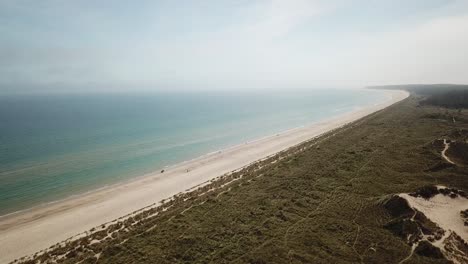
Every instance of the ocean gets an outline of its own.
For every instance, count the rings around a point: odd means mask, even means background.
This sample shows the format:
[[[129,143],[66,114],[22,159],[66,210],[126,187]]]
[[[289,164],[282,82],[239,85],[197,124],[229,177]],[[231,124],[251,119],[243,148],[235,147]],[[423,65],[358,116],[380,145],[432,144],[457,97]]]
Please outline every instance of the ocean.
[[[386,96],[383,92],[374,90],[321,89],[305,91],[199,92],[170,92],[123,94],[58,94],[36,95],[0,95],[0,215],[6,214],[62,199],[98,188],[134,178],[218,150],[297,127],[311,124],[368,105],[383,101]]]

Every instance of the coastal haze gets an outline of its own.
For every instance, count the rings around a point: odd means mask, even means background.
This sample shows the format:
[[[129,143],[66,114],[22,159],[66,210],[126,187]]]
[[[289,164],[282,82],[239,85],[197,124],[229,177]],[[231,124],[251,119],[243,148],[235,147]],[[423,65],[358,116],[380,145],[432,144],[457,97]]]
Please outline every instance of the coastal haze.
[[[468,55],[465,48],[468,44],[468,2],[463,0],[405,0],[386,1],[360,0],[356,1],[338,0],[281,0],[187,1],[182,4],[171,1],[140,1],[136,5],[120,0],[95,3],[88,1],[47,1],[8,0],[0,2],[0,73],[1,93],[33,93],[56,92],[62,93],[155,90],[228,90],[274,89],[345,87],[361,87],[371,85],[417,83],[467,83]]]
[[[295,263],[392,263],[468,263],[468,170],[468,118],[466,114],[468,95],[468,84],[468,1],[460,0],[371,1],[322,0],[148,1],[44,1],[0,1],[0,263]]]

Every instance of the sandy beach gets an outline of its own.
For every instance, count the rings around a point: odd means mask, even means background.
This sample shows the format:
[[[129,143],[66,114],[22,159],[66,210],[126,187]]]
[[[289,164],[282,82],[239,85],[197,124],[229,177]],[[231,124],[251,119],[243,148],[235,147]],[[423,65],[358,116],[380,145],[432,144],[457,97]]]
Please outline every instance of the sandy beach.
[[[342,126],[404,99],[409,95],[406,91],[385,91],[389,95],[384,102],[363,108],[310,125],[293,129],[254,141],[248,142],[226,149],[208,154],[200,157],[168,168],[162,173],[158,171],[138,178],[132,181],[111,186],[44,206],[38,207],[15,214],[0,217],[0,263],[7,263],[23,256],[32,254],[64,240],[148,206],[156,205],[162,200],[206,182],[224,174],[248,165],[253,162],[291,147],[331,130]]]

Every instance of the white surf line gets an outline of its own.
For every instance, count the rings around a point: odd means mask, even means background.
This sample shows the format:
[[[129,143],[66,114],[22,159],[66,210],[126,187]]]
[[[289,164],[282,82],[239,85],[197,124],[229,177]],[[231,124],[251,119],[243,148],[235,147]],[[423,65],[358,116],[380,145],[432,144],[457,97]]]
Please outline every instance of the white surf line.
[[[442,152],[441,153],[442,157],[448,162],[454,165],[456,164],[452,161],[446,156],[446,152],[449,148],[450,147],[450,143],[447,142],[447,139],[444,139],[444,144],[445,146]]]
[[[401,91],[387,91],[393,96],[384,102],[325,119],[316,123],[290,130],[244,144],[240,144],[212,154],[203,156],[168,168],[163,174],[157,171],[131,181],[121,183],[80,196],[58,202],[45,207],[40,207],[0,219],[0,263],[4,263],[45,250],[52,245],[75,238],[77,234],[87,235],[92,228],[100,227],[105,223],[113,223],[144,209],[160,205],[163,201],[197,185],[202,185],[223,175],[237,170],[258,161],[339,128],[368,115],[374,113],[408,97],[409,93]],[[187,172],[188,167],[193,169]]]

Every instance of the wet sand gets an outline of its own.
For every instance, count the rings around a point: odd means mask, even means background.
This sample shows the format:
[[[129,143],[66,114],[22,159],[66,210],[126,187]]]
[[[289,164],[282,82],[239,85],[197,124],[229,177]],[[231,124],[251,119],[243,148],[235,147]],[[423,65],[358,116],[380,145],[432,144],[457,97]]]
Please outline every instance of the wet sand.
[[[138,178],[132,181],[115,185],[50,204],[0,218],[0,263],[8,262],[26,255],[30,255],[64,240],[148,206],[155,206],[163,200],[211,180],[217,177],[248,165],[256,161],[301,143],[326,132],[342,126],[388,106],[405,98],[410,94],[404,91],[386,91],[388,97],[386,101],[313,124],[309,126],[301,127],[216,152],[167,168],[164,173],[158,171]]]

